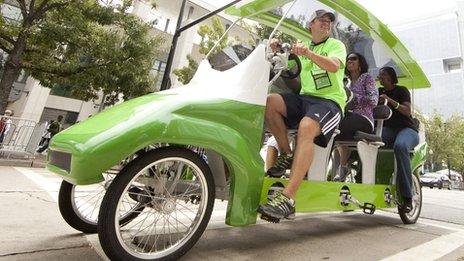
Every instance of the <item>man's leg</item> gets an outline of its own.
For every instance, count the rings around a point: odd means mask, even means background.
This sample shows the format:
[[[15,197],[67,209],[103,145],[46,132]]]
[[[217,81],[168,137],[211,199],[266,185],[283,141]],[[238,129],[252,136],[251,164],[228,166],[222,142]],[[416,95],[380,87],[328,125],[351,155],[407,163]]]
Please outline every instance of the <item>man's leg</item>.
[[[327,139],[332,136],[334,130],[339,124],[341,116],[341,112],[336,104],[330,101],[316,98],[308,96],[296,101],[301,103],[299,104],[288,103],[287,106],[291,105],[295,105],[296,111],[306,116],[299,119],[297,114],[294,115],[292,110],[287,112],[287,120],[293,120],[298,119],[299,125],[296,148],[293,157],[293,163],[291,166],[291,172],[289,182],[286,187],[281,193],[277,193],[267,204],[260,205],[258,212],[262,214],[262,218],[272,222],[275,222],[283,218],[293,218],[295,211],[295,195],[307,172],[313,160],[314,150],[314,142],[323,146],[327,145]],[[284,101],[288,102],[286,96]],[[288,124],[293,125],[293,123]]]
[[[266,204],[259,207],[258,212],[262,214],[262,218],[272,222],[278,222],[281,218],[286,218],[290,219],[294,217],[295,209],[295,204],[294,200],[296,191],[303,180],[309,168],[313,158],[314,150],[314,138],[320,134],[320,124],[314,120],[308,117],[304,117],[300,122],[298,131],[299,133],[290,176],[289,182],[282,193],[278,193]]]
[[[286,154],[290,154],[291,151],[287,135],[287,127],[283,118],[287,116],[286,107],[285,103],[281,95],[277,94],[270,94],[267,99],[267,103],[265,115],[266,125],[271,133],[275,138],[281,151]]]
[[[285,189],[284,188],[283,194],[288,197],[294,199],[297,190],[304,178],[311,165],[313,159],[314,153],[314,139],[321,134],[320,124],[316,121],[308,117],[305,117],[301,120],[298,131],[297,144],[294,156],[289,182]]]
[[[266,172],[270,167],[274,166],[277,160],[278,154],[278,149],[272,146],[268,146],[267,148],[266,157],[265,166]]]
[[[411,199],[413,195],[412,192],[412,173],[409,153],[419,142],[419,136],[417,132],[409,128],[405,128],[399,132],[397,136],[393,147],[397,163],[397,172],[398,184],[400,192],[404,199]]]
[[[35,152],[41,153],[43,152],[48,148],[50,139],[48,137],[44,142],[44,144]]]
[[[340,162],[338,174],[333,178],[333,181],[341,182],[345,182],[345,181],[351,170],[348,166],[348,161],[351,153],[350,152],[348,146],[342,145],[337,148],[340,158]]]

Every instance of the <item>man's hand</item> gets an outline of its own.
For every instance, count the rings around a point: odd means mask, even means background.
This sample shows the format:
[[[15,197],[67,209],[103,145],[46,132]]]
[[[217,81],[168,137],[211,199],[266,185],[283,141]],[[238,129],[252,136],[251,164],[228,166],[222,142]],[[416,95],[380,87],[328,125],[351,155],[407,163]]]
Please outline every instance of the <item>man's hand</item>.
[[[274,53],[280,50],[280,45],[281,45],[279,40],[275,38],[274,38],[270,40],[270,46],[272,50]]]
[[[298,44],[294,44],[292,48],[292,53],[293,53],[298,56],[306,56],[308,57],[311,51],[302,43],[296,43]]]

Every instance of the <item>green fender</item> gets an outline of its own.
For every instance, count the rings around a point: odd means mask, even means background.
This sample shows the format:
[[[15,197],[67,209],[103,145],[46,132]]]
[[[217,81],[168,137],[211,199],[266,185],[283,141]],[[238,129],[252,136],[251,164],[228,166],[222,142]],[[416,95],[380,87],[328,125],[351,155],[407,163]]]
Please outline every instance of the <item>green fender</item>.
[[[213,150],[222,156],[228,164],[232,179],[229,200],[228,213],[226,221],[230,225],[241,226],[256,222],[256,210],[258,206],[264,177],[263,162],[258,153],[261,147],[262,131],[264,120],[264,106],[253,105],[229,100],[197,98],[185,97],[186,95],[157,93],[148,95],[123,103],[105,111],[56,135],[52,140],[50,146],[50,150],[64,152],[72,154],[70,172],[48,163],[48,168],[73,184],[82,185],[97,183],[103,181],[102,173],[137,151],[152,144],[161,143],[169,143],[183,145],[191,145]]]

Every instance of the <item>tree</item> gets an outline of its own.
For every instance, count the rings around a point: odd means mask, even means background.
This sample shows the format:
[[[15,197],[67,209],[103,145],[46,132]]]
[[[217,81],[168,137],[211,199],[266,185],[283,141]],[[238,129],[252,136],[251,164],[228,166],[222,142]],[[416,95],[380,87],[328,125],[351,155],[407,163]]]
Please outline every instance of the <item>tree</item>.
[[[220,19],[218,17],[214,17],[211,19],[212,23],[212,28],[208,25],[203,25],[199,27],[198,31],[197,31],[201,38],[201,41],[199,47],[199,54],[207,55],[209,52],[220,39],[223,34],[224,36],[225,30],[221,23]],[[189,55],[187,55],[188,65],[183,67],[179,69],[173,70],[173,74],[177,76],[178,80],[183,84],[188,84],[193,77],[198,67],[198,63]],[[219,52],[223,49],[228,46],[229,42],[229,38],[226,34],[212,53],[213,55]]]
[[[434,113],[430,118],[421,120],[425,125],[426,137],[429,148],[429,152],[428,159],[429,165],[433,165],[437,167],[432,170],[436,170],[444,164],[450,169],[456,169],[462,172],[464,171],[464,152],[462,149],[464,145],[464,119],[459,116],[453,116],[445,120],[441,115]]]
[[[198,63],[189,55],[187,55],[188,65],[180,69],[174,70],[173,73],[178,77],[178,81],[180,81],[183,85],[188,84],[193,77],[195,73],[198,68]]]
[[[199,53],[205,55],[209,52],[225,33],[225,29],[222,24],[218,17],[214,17],[211,19],[212,27],[206,24],[199,27],[198,33],[201,38]],[[216,48],[212,53],[213,54],[220,52],[223,49],[228,46],[229,39],[227,34],[222,39]]]
[[[90,0],[73,1],[69,0],[50,0],[34,1],[16,0],[21,13],[21,21],[8,21],[4,17],[0,17],[0,48],[8,55],[5,62],[2,78],[0,82],[0,114],[5,110],[9,94],[13,84],[23,69],[40,82],[42,86],[53,87],[58,84],[74,86],[73,93],[84,100],[95,99],[99,91],[103,91],[109,104],[118,100],[118,96],[121,92],[126,99],[146,93],[154,79],[149,74],[154,58],[160,52],[155,48],[162,43],[162,39],[158,37],[150,37],[148,25],[142,23],[139,18],[127,13],[127,9],[133,2],[126,0],[117,6],[107,5]]]
[[[269,38],[274,29],[274,28],[262,24],[258,24],[255,28],[256,33],[260,40],[265,40]],[[289,43],[291,44],[296,43],[297,39],[294,37],[284,33],[277,31],[274,37],[275,38],[279,39],[281,42],[285,43]]]

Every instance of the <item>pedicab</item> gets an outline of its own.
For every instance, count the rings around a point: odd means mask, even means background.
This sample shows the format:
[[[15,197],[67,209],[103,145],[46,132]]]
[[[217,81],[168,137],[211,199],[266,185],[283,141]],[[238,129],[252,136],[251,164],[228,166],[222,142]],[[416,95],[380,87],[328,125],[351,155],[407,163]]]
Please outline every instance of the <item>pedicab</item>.
[[[241,62],[226,71],[215,71],[207,59],[203,60],[191,82],[185,86],[150,94],[121,103],[59,133],[51,141],[47,159],[47,168],[64,179],[60,194],[60,210],[68,224],[84,232],[98,232],[101,245],[107,256],[114,260],[152,260],[177,259],[186,253],[198,241],[209,222],[216,200],[227,200],[226,225],[240,227],[255,224],[258,216],[257,210],[260,203],[265,203],[273,191],[286,184],[287,178],[266,178],[262,159],[259,154],[263,143],[264,115],[269,86],[279,77],[294,78],[301,72],[301,65],[289,46],[284,44],[281,53],[272,53],[267,41],[263,41]],[[383,121],[389,117],[391,112],[386,106],[380,106],[375,113],[377,123],[376,134],[359,133],[357,142],[345,143],[358,152],[362,165],[362,177],[359,183],[335,182],[330,179],[332,149],[336,144],[332,139],[326,148],[316,147],[313,163],[296,196],[296,213],[327,211],[351,211],[360,209],[367,214],[373,214],[376,209],[393,208],[401,205],[402,200],[396,189],[395,160],[391,150],[384,149],[380,138]],[[245,18],[275,28],[269,39],[277,30],[302,41],[312,39],[304,25],[305,19],[292,19],[321,8],[335,11],[340,21],[350,21],[348,33],[358,33],[371,50],[383,47],[382,54],[371,55],[379,66],[389,63],[394,64],[400,72],[399,83],[411,89],[430,87],[429,82],[419,66],[396,36],[373,15],[353,0],[292,1],[288,0],[237,0],[190,24],[195,24],[222,10],[239,18],[229,29]],[[413,210],[407,213],[399,207],[398,212],[404,224],[415,223],[420,214],[422,201],[418,172],[425,159],[427,144],[423,142],[410,152],[413,172]],[[178,26],[170,56],[172,56],[178,36],[186,27]],[[292,69],[288,68],[288,64],[297,64]]]

